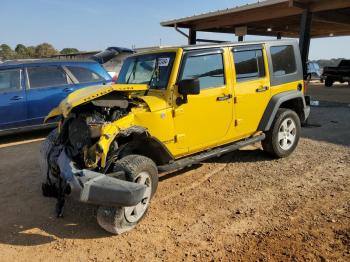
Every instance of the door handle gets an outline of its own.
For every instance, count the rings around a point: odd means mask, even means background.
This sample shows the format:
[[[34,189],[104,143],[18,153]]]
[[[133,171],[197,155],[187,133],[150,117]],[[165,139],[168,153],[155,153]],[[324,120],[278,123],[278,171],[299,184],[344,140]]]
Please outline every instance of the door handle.
[[[233,95],[230,94],[226,95],[218,97],[217,98],[216,100],[219,101],[224,101],[232,98],[232,96]]]
[[[21,96],[14,96],[9,100],[14,100],[15,101],[23,99],[23,97]]]
[[[65,88],[64,87],[63,92],[70,92],[74,90],[73,88],[69,87]]]
[[[262,86],[258,88],[257,87],[256,92],[264,92],[268,90],[270,88],[267,86]]]

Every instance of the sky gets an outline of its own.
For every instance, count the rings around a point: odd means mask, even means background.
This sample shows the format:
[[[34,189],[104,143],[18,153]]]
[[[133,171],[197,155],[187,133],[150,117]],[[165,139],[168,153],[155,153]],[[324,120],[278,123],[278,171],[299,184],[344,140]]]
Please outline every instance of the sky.
[[[59,50],[66,47],[74,47],[84,51],[101,50],[109,46],[135,47],[142,47],[164,45],[172,45],[187,44],[187,39],[172,28],[165,28],[160,26],[160,22],[226,8],[257,2],[256,0],[138,0],[131,1],[123,0],[6,0],[1,0],[0,7],[0,43],[5,43],[14,48],[19,42],[25,45],[35,45],[45,42],[49,43]],[[344,57],[350,59],[350,37],[332,37],[334,38],[312,39],[310,50],[310,59],[324,59]],[[199,33],[196,37],[224,40],[236,41],[235,35],[219,34],[211,34]],[[258,36],[247,36],[245,40],[252,40],[267,39]]]

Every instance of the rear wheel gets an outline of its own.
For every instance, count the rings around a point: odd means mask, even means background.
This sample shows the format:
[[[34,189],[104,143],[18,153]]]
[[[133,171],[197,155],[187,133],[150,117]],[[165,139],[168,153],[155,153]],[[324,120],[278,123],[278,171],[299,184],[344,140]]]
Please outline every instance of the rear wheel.
[[[331,87],[332,86],[334,82],[332,78],[328,77],[325,79],[325,86],[327,87]]]
[[[280,158],[286,157],[292,153],[296,147],[298,143],[300,137],[300,133],[301,127],[300,120],[297,114],[293,111],[289,109],[279,109],[274,120],[270,129],[266,134],[266,138],[262,141],[262,145],[264,150],[275,157]]]
[[[100,226],[107,231],[114,234],[120,234],[130,230],[143,218],[149,208],[150,202],[158,186],[158,172],[155,163],[149,158],[139,155],[128,155],[115,163],[113,170],[113,172],[121,171],[125,171],[125,180],[145,185],[147,187],[142,200],[137,205],[129,207],[99,207],[97,214],[97,221]]]

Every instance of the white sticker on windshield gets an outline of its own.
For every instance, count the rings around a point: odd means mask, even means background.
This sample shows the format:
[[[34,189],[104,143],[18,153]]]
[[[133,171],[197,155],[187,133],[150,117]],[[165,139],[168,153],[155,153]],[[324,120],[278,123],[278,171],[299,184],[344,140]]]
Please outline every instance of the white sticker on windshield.
[[[158,65],[161,66],[168,66],[169,64],[170,58],[159,58],[158,61]]]

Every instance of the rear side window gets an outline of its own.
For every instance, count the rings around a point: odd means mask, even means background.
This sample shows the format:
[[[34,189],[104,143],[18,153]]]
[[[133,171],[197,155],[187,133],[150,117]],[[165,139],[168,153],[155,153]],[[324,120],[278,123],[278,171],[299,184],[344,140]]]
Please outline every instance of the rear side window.
[[[17,90],[21,89],[21,69],[7,69],[5,70],[0,70],[0,92],[11,91]]]
[[[234,54],[234,61],[236,73],[236,78],[238,82],[251,80],[263,77],[265,76],[265,68],[262,50],[247,50],[243,51],[235,51]]]
[[[87,68],[74,66],[66,66],[69,70],[80,83],[84,83],[101,81],[105,80],[105,79],[95,72]]]
[[[205,89],[223,86],[225,83],[224,74],[224,70],[222,54],[213,54],[192,56],[188,56],[185,61],[183,69],[180,80],[187,79],[194,79],[198,78],[200,82],[200,88]]]
[[[49,87],[54,87],[69,84],[67,76],[64,71],[60,67],[54,66],[50,66],[46,67],[37,67],[27,68],[27,71],[29,80],[29,84],[31,89]]]
[[[296,64],[294,50],[292,45],[286,45],[284,46],[274,46],[270,48],[271,55],[273,68],[273,75],[276,76],[281,76],[294,73],[296,72]]]

